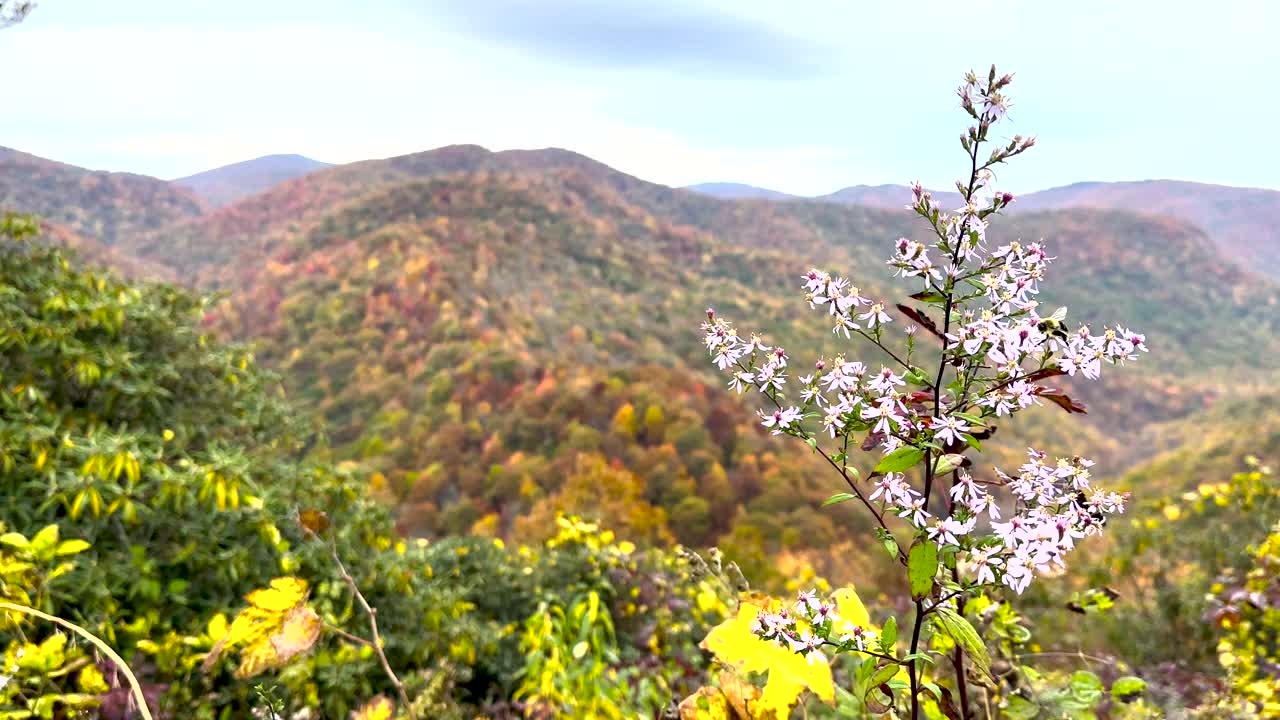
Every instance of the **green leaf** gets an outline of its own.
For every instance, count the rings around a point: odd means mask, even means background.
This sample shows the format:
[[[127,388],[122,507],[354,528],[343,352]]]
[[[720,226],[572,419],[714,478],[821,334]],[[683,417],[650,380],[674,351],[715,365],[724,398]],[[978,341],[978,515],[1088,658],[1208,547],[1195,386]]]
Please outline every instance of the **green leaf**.
[[[834,494],[828,498],[822,503],[821,507],[826,507],[830,505],[841,503],[854,499],[856,497],[855,494],[844,492]]]
[[[940,475],[944,475],[953,471],[960,467],[964,459],[963,455],[951,453],[940,456],[935,464],[935,476]]]
[[[911,590],[913,598],[917,600],[927,596],[932,589],[935,576],[939,567],[937,546],[931,542],[922,542],[917,540],[910,549],[908,559],[908,570]]]
[[[880,539],[883,546],[888,554],[892,557],[897,557],[899,553],[899,546],[895,538],[886,532]]]
[[[1091,706],[1101,699],[1104,689],[1102,681],[1094,673],[1086,671],[1077,671],[1071,676],[1069,687],[1072,695],[1081,702]]]
[[[917,652],[905,656],[900,660],[903,662],[922,662],[931,665],[936,664],[936,660],[929,652]]]
[[[923,371],[916,368],[912,368],[904,375],[904,379],[909,383],[913,385],[925,387],[931,386],[930,380],[924,375]]]
[[[935,291],[925,291],[913,294],[910,297],[919,301],[931,304],[941,304],[945,302],[945,296]]]
[[[1113,698],[1122,702],[1128,702],[1133,700],[1137,696],[1145,692],[1147,685],[1145,681],[1140,678],[1133,676],[1122,676],[1113,683],[1110,692]]]
[[[912,446],[908,446],[897,449],[883,458],[873,470],[878,473],[902,472],[911,468],[923,460],[925,454],[923,450]]]
[[[869,684],[871,688],[876,688],[880,685],[887,682],[895,676],[899,670],[899,666],[894,663],[887,663],[880,667],[872,677]]]
[[[1016,695],[1014,695],[1009,698],[1005,713],[1006,717],[1012,720],[1032,720],[1038,716],[1041,708],[1036,704]]]
[[[880,635],[880,646],[882,651],[886,654],[892,654],[895,647],[898,634],[898,629],[895,617],[890,617],[882,627]]]
[[[945,606],[938,606],[935,611],[936,616],[944,631],[959,646],[963,649],[980,676],[994,687],[995,681],[991,673],[991,660],[985,644],[972,625],[952,608]]]

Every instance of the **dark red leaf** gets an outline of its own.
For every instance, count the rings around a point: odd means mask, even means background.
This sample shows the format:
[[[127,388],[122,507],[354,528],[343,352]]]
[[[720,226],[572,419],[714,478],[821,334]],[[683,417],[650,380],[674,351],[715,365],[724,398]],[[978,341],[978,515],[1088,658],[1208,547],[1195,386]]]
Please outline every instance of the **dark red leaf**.
[[[892,688],[886,683],[882,683],[877,688],[887,699],[887,703],[876,695],[876,689],[872,689],[864,698],[864,702],[868,710],[877,715],[886,714],[892,709],[894,697]]]
[[[919,311],[904,304],[898,303],[895,307],[902,313],[922,328],[926,329],[938,338],[942,338],[943,334],[937,327],[932,320]]]
[[[994,425],[989,425],[970,433],[975,439],[982,440],[987,439],[996,433],[998,427]]]
[[[933,397],[932,393],[927,391],[917,391],[910,393],[906,396],[909,402],[918,403],[931,402]]]
[[[1056,404],[1069,413],[1079,413],[1083,414],[1087,412],[1085,406],[1073,400],[1065,394],[1055,389],[1043,387],[1036,388],[1036,394],[1040,397],[1047,399]]]
[[[1021,378],[1023,380],[1027,382],[1034,382],[1052,377],[1066,375],[1065,371],[1059,368],[1054,367],[1037,370]]]
[[[945,686],[940,687],[942,695],[941,701],[939,705],[945,716],[950,720],[962,720],[963,716],[957,708],[954,701],[952,692]]]

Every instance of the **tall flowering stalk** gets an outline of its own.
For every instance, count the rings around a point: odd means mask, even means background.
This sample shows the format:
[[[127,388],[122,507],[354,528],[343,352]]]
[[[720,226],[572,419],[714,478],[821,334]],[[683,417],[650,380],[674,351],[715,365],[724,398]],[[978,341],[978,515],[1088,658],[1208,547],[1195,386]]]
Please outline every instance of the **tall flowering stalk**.
[[[990,246],[986,239],[989,221],[1014,201],[1013,194],[994,191],[992,168],[1032,148],[1035,139],[1016,136],[1005,144],[991,143],[990,132],[1008,112],[1010,75],[997,76],[994,66],[984,79],[970,72],[958,91],[960,105],[972,122],[960,139],[969,161],[968,177],[956,183],[964,206],[946,211],[918,184],[913,185],[909,207],[928,225],[928,242],[899,238],[888,261],[895,275],[917,285],[910,304],[891,306],[908,321],[904,353],[887,340],[895,321],[887,301],[867,296],[848,279],[813,268],[801,280],[809,307],[826,314],[836,335],[866,340],[884,353],[878,367],[840,355],[818,359],[809,373],[793,378],[790,354],[754,333],[742,333],[711,309],[702,327],[714,365],[730,375],[729,387],[740,393],[753,388],[771,403],[760,411],[761,424],[775,434],[797,437],[822,455],[849,488],[827,502],[857,501],[873,515],[877,534],[908,572],[915,609],[907,655],[897,656],[897,620],[889,620],[879,635],[836,618],[833,604],[808,591],[793,606],[759,616],[756,633],[803,654],[856,652],[871,659],[864,680],[873,693],[892,690],[886,682],[903,665],[909,674],[911,718],[919,718],[923,663],[933,660],[919,649],[926,621],[955,641],[954,664],[961,716],[969,718],[966,657],[979,681],[988,675],[986,648],[961,613],[966,596],[1002,585],[1021,595],[1035,577],[1064,567],[1064,559],[1079,540],[1100,532],[1108,516],[1123,511],[1126,497],[1093,485],[1087,458],[1052,458],[1031,447],[1025,463],[1010,475],[998,469],[981,478],[969,472],[981,441],[993,432],[992,420],[1050,400],[1069,412],[1084,411],[1073,399],[1041,382],[1061,374],[1097,380],[1104,365],[1122,364],[1147,351],[1144,336],[1115,325],[1095,335],[1086,325],[1068,332],[1065,307],[1047,314],[1036,298],[1053,258],[1042,241]],[[879,451],[882,456],[865,480],[850,464],[850,447]],[[905,552],[893,539],[889,523],[905,523],[915,537]],[[917,353],[924,332],[933,352]]]

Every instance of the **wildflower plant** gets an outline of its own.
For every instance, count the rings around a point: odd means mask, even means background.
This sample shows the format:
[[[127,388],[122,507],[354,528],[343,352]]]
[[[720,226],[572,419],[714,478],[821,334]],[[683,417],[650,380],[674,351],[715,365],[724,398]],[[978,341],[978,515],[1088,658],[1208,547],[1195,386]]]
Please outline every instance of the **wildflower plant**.
[[[894,275],[916,286],[907,305],[868,296],[849,279],[814,268],[801,277],[805,302],[826,316],[837,336],[866,340],[884,356],[878,362],[853,360],[843,355],[819,358],[809,371],[793,371],[791,354],[754,333],[742,332],[710,308],[702,328],[712,362],[730,376],[729,388],[739,393],[754,388],[770,405],[759,411],[761,425],[775,434],[796,437],[822,456],[848,487],[823,505],[857,500],[877,522],[877,535],[907,572],[915,610],[905,655],[897,653],[897,619],[889,618],[878,634],[840,619],[832,602],[805,591],[791,608],[761,613],[752,630],[803,655],[857,653],[874,661],[862,679],[880,706],[892,707],[895,675],[905,666],[911,719],[919,717],[922,687],[951,706],[950,694],[924,681],[924,665],[936,662],[920,639],[927,625],[950,639],[961,717],[969,717],[967,658],[978,682],[990,682],[987,649],[963,613],[966,599],[1004,586],[1020,595],[1036,577],[1059,570],[1078,541],[1100,532],[1109,516],[1123,511],[1127,497],[1093,485],[1088,458],[1052,458],[1032,447],[1024,464],[1009,472],[976,473],[973,456],[994,430],[994,420],[1049,401],[1071,413],[1085,408],[1043,381],[1065,375],[1097,380],[1104,365],[1125,364],[1147,351],[1144,336],[1121,327],[1067,329],[1065,307],[1049,311],[1036,299],[1054,258],[1045,242],[988,243],[989,223],[1014,201],[1012,193],[995,191],[993,169],[1032,148],[1036,140],[1017,135],[1003,144],[992,140],[992,132],[1006,116],[1011,75],[998,76],[994,67],[984,78],[969,72],[958,90],[959,103],[971,123],[959,139],[968,159],[968,176],[956,184],[964,205],[946,210],[916,182],[908,206],[926,223],[929,240],[897,239],[888,263]],[[865,479],[851,464],[851,447],[882,455]],[[914,537],[908,548],[899,547],[890,525],[904,526]],[[893,308],[906,322],[906,341],[895,340]]]

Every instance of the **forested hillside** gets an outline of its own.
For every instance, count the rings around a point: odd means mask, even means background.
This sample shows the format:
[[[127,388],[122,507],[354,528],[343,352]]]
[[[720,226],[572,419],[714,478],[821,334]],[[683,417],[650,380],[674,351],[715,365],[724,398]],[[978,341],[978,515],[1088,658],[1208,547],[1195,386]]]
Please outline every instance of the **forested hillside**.
[[[115,246],[123,240],[200,214],[203,209],[202,203],[188,191],[158,179],[129,173],[93,171],[38,157],[0,146],[0,208],[31,213],[109,246]]]
[[[894,291],[881,259],[897,238],[927,229],[904,212],[813,201],[726,200],[651,184],[567,151],[491,152],[463,146],[316,171],[220,209],[188,211],[166,221],[170,194],[124,195],[77,210],[45,204],[52,217],[73,217],[86,235],[46,221],[43,241],[79,250],[85,260],[139,277],[173,279],[226,293],[208,306],[161,286],[144,290],[121,311],[138,312],[163,298],[203,328],[180,342],[247,341],[234,349],[254,390],[239,401],[205,393],[185,426],[165,404],[137,418],[113,400],[110,427],[21,421],[49,438],[106,431],[113,456],[139,458],[137,486],[69,479],[41,486],[39,471],[17,485],[33,497],[54,487],[53,514],[9,519],[14,528],[100,516],[107,525],[81,533],[98,559],[124,553],[114,517],[125,521],[125,536],[173,532],[137,524],[168,502],[193,513],[251,499],[259,533],[283,532],[291,513],[313,504],[373,525],[361,542],[388,545],[390,530],[421,538],[482,537],[456,548],[485,555],[485,565],[451,571],[470,582],[521,562],[491,548],[519,547],[536,554],[534,578],[559,572],[567,511],[600,523],[611,535],[583,546],[592,562],[622,563],[612,532],[676,577],[692,571],[660,550],[676,542],[694,548],[716,546],[757,585],[778,590],[797,572],[883,590],[894,588],[883,553],[857,539],[867,523],[844,505],[815,511],[834,490],[819,456],[791,454],[709,368],[696,324],[709,304],[728,316],[751,317],[774,344],[868,355],[806,309],[799,278],[813,264],[856,277],[865,296],[891,298]],[[1244,455],[1275,453],[1265,434],[1279,415],[1270,393],[1280,362],[1280,289],[1221,256],[1201,230],[1178,221],[1103,209],[1014,214],[996,228],[989,242],[1043,238],[1070,283],[1052,283],[1042,297],[1047,307],[1067,306],[1072,319],[1100,326],[1121,320],[1143,329],[1160,352],[1133,365],[1124,380],[1058,383],[1092,412],[1078,417],[1047,403],[984,443],[996,465],[1017,468],[1029,443],[1053,452],[1087,453],[1149,503],[1241,469]],[[392,648],[395,662],[419,667],[431,653],[479,653],[462,670],[431,665],[463,703],[510,697],[520,685],[512,644],[475,644],[477,627],[539,618],[533,605],[491,606],[428,586],[382,588],[379,603],[399,608],[412,591],[410,615],[441,623],[417,602],[445,603],[458,618],[455,630]],[[187,547],[147,556],[158,588],[185,588],[194,563],[232,594],[138,621],[136,634],[115,636],[127,648],[162,630],[198,640],[197,625],[270,576],[270,558],[212,562]],[[54,362],[78,379],[58,403],[82,404],[85,383],[98,385],[131,367],[134,358],[91,343]],[[100,560],[87,567],[104,594],[76,618],[101,627],[138,593],[115,578],[124,571]],[[166,365],[138,367],[116,380],[127,397],[156,383],[161,403],[202,393],[163,384],[208,374]],[[661,695],[689,680],[693,636],[682,636],[646,661],[664,666]],[[364,655],[334,709],[389,689]],[[181,444],[187,424],[215,433],[228,406],[255,429],[231,430],[236,442]],[[1095,554],[1131,558],[1150,542],[1122,528]],[[1087,634],[1063,628],[1064,637],[1120,648],[1124,632],[1101,624]],[[30,249],[50,267],[49,283],[101,281]],[[186,686],[190,692],[218,692],[216,703],[250,703],[245,686]],[[170,341],[129,335],[140,318],[106,332],[141,351]],[[436,569],[450,566],[451,539],[408,561]],[[14,462],[50,463],[26,435],[13,437]],[[892,308],[887,345],[902,350],[911,320]],[[272,410],[274,378],[248,371],[254,361],[273,369],[292,408]],[[640,581],[629,576],[608,588],[616,619],[629,612],[619,593]],[[124,207],[138,228],[100,239]],[[654,641],[643,625],[621,642],[629,654]],[[273,540],[282,573],[296,567],[286,547]],[[684,612],[674,597],[640,612]],[[136,297],[124,285],[105,285],[103,297]],[[71,596],[53,593],[45,606],[65,612]],[[1081,574],[1062,583],[1057,592],[1087,589]],[[699,601],[708,619],[724,609],[719,599]],[[850,463],[869,471],[875,456],[854,453]],[[532,604],[545,591],[535,584],[518,590]],[[67,311],[92,312],[98,301],[76,300]],[[1164,649],[1130,648],[1155,662]],[[1047,618],[1062,599],[1042,597]],[[332,570],[313,565],[313,582]]]
[[[600,504],[579,469],[584,461],[615,465],[637,503],[617,504],[607,522],[696,545],[736,543],[757,562],[782,549],[823,548],[848,536],[840,517],[808,514],[828,487],[810,482],[815,466],[777,463],[776,448],[747,407],[720,392],[691,323],[709,303],[728,315],[758,317],[771,339],[785,346],[820,346],[832,354],[845,350],[819,322],[795,321],[797,279],[812,264],[865,277],[864,292],[887,296],[889,289],[877,259],[896,238],[920,230],[907,214],[819,202],[727,201],[647,183],[579,155],[557,150],[492,153],[475,146],[458,147],[337,167],[289,181],[258,196],[125,240],[123,247],[194,282],[231,292],[208,320],[222,334],[252,341],[262,362],[280,371],[291,396],[325,423],[328,438],[311,449],[320,456],[357,463],[383,497],[396,506],[402,531],[430,536],[477,532],[509,538],[529,537],[558,508],[583,512]],[[1011,465],[1027,443],[1087,451],[1116,473],[1155,452],[1159,442],[1136,443],[1148,426],[1194,416],[1231,392],[1228,378],[1241,371],[1274,376],[1279,321],[1277,287],[1219,258],[1202,232],[1184,224],[1109,211],[1020,214],[998,229],[998,238],[1043,238],[1076,282],[1045,293],[1046,303],[1069,306],[1072,318],[1099,325],[1120,317],[1169,342],[1158,363],[1139,364],[1126,383],[1067,387],[1094,412],[1078,424],[1048,406],[993,440],[993,451]],[[1198,331],[1209,325],[1223,330],[1206,343]]]

